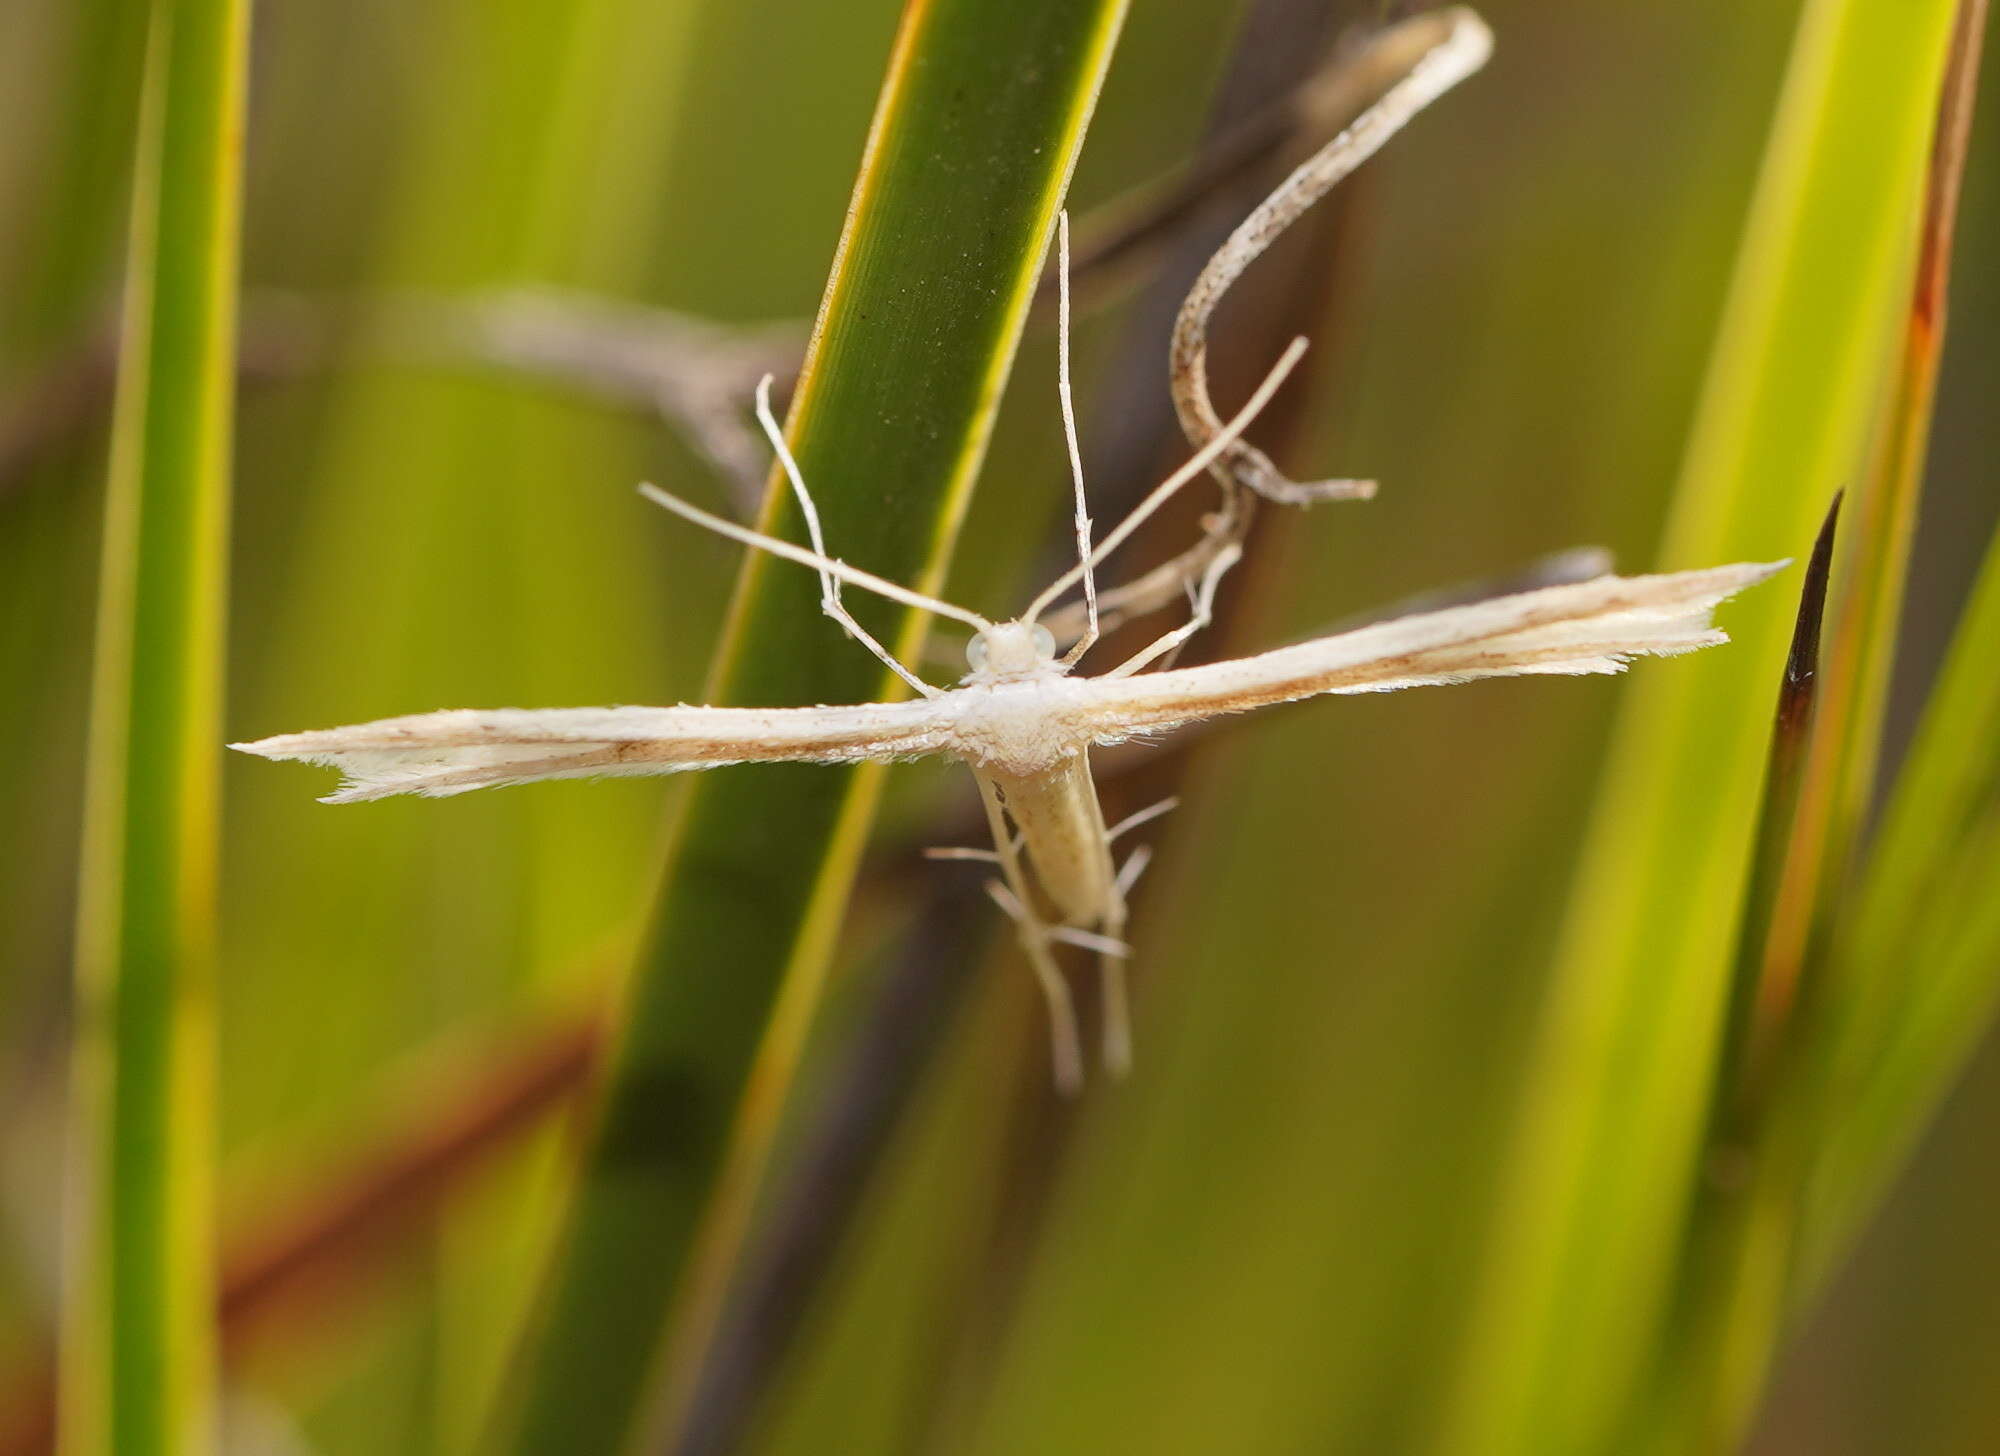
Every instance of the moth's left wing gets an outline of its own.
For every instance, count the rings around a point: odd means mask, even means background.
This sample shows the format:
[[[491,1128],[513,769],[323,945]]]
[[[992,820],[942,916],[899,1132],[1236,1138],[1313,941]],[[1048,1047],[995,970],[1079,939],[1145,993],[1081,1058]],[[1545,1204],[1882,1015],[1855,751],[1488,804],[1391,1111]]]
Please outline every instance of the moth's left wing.
[[[1070,711],[1076,728],[1103,742],[1218,715],[1324,694],[1353,694],[1510,675],[1615,673],[1635,656],[1677,654],[1725,642],[1727,636],[1710,624],[1710,613],[1722,600],[1780,570],[1785,563],[1733,565],[1705,570],[1626,578],[1608,576],[1391,620],[1238,660],[1132,676],[1085,679]]]
[[[354,802],[405,793],[442,797],[484,787],[556,778],[659,774],[753,761],[845,762],[918,756],[946,746],[944,698],[808,708],[632,707],[547,710],[455,710],[393,718],[348,727],[271,737],[230,747],[274,759],[294,759],[331,765],[346,775],[341,786],[323,802]]]

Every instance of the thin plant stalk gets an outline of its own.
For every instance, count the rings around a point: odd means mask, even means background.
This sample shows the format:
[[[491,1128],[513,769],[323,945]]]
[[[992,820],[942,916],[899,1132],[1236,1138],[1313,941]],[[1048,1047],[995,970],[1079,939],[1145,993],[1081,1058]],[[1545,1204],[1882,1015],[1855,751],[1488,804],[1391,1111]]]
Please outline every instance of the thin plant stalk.
[[[76,1203],[64,1315],[61,1445],[68,1456],[137,1456],[212,1449],[215,1287],[212,1214],[215,907],[234,331],[248,0],[161,0],[153,6],[139,135],[122,353],[106,510],[79,919],[71,1194]]]

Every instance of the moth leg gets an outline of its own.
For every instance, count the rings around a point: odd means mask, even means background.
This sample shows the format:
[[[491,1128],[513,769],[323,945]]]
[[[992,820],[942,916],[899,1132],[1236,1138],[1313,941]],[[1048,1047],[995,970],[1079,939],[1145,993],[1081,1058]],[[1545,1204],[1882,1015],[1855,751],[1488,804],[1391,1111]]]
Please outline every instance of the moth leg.
[[[1132,948],[1123,940],[1081,927],[1065,925],[1046,927],[1045,933],[1048,939],[1095,952],[1101,955],[1129,959]]]
[[[1179,806],[1180,799],[1176,796],[1170,796],[1130,815],[1111,827],[1106,833],[1106,843],[1114,842],[1128,832],[1168,813]],[[1135,858],[1151,853],[1143,848],[1135,854]],[[1130,887],[1121,883],[1121,891]]]
[[[1170,670],[1176,665],[1186,644],[1183,640],[1175,644],[1156,660],[1155,670],[1160,671]],[[1196,586],[1189,584],[1186,589],[1186,596],[1191,616],[1199,611],[1200,605]]]
[[[804,518],[814,552],[825,558],[828,554],[816,507],[770,406],[771,375],[762,377],[756,391],[756,416],[779,459]],[[821,610],[923,697],[937,697],[940,691],[913,673],[853,617],[843,604],[839,579],[823,567],[819,572],[822,587]]]
[[[945,846],[924,848],[920,852],[923,858],[936,861],[971,861],[996,864],[1003,864],[1003,857],[997,850],[968,847]],[[1134,821],[1150,818],[1173,807],[1179,801],[1168,800],[1132,817]],[[1018,856],[1024,843],[1020,835],[1011,836],[1010,846],[1012,851]]]
[[[1023,947],[1044,994],[1050,1020],[1054,1076],[1058,1090],[1069,1097],[1077,1094],[1083,1086],[1083,1068],[1077,1020],[1070,990],[1050,950],[1050,930],[1034,913],[1014,838],[1010,833],[998,791],[983,776],[975,775],[1005,882],[988,881],[988,892],[1016,924]]]
[[[1056,1086],[1064,1096],[1075,1096],[1082,1090],[1084,1074],[1076,1014],[1068,985],[1049,950],[1049,930],[1008,887],[999,881],[987,881],[988,894],[1017,925],[1022,944],[1044,995],[1050,1020],[1052,1061]]]
[[[1126,957],[1103,954],[1099,959],[1103,1028],[1103,1059],[1108,1072],[1115,1077],[1127,1076],[1132,1064],[1132,1037]],[[1106,919],[1107,934],[1121,937],[1127,913],[1127,897],[1150,863],[1153,853],[1151,845],[1141,845],[1128,857],[1115,876],[1116,908]],[[1177,799],[1168,799],[1128,818],[1109,832],[1111,837],[1136,824],[1161,815],[1177,805]]]
[[[1100,631],[1109,632],[1132,620],[1159,612],[1185,596],[1188,582],[1196,580],[1217,552],[1225,546],[1235,527],[1212,515],[1200,542],[1175,558],[1119,586],[1099,589],[1097,596]],[[1087,629],[1088,602],[1078,600],[1049,613],[1041,619],[1059,644],[1075,642]],[[961,654],[955,652],[948,660],[941,651],[938,660],[956,662]]]
[[[1121,1079],[1129,1074],[1132,1063],[1132,1035],[1126,957],[1106,952],[1098,956],[1102,1026],[1102,1060],[1108,1075]],[[1106,937],[1122,944],[1127,912],[1121,888],[1114,905],[1103,921]],[[1136,861],[1143,870],[1146,851],[1136,851],[1127,867]],[[1121,887],[1127,872],[1121,871],[1119,877]]]
[[[1192,615],[1186,623],[1162,636],[1149,646],[1104,675],[1108,677],[1119,677],[1133,674],[1168,652],[1178,648],[1213,620],[1214,597],[1221,577],[1234,565],[1241,555],[1241,548],[1232,542],[1210,562],[1194,595]]]
[[[995,864],[1001,863],[1001,857],[996,851],[970,847],[928,847],[921,850],[922,858],[935,861],[970,861]]]
[[[1133,851],[1116,875],[1115,886],[1121,899],[1128,895],[1150,863],[1153,851],[1150,845],[1141,845]]]
[[[1103,954],[1099,959],[1103,1026],[1102,1057],[1107,1073],[1120,1080],[1130,1074],[1132,1063],[1132,1041],[1126,966],[1124,958]]]
[[[1130,945],[1116,934],[1126,917],[1121,906],[1117,912],[1106,917],[1107,934],[1070,927],[1053,927],[1050,937],[1097,952],[1101,990],[1102,1058],[1106,1071],[1118,1079],[1128,1075],[1132,1060],[1129,1002],[1126,967],[1132,953]],[[1143,859],[1135,856],[1143,867]]]

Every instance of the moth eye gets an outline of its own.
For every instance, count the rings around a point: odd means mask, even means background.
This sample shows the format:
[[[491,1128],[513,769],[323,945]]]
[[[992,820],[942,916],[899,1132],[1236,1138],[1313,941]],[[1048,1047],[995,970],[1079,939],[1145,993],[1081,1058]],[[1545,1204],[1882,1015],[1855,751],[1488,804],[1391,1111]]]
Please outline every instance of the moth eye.
[[[988,646],[984,633],[978,633],[969,639],[966,646],[965,653],[969,666],[976,671],[985,669],[988,662]]]
[[[1055,655],[1056,644],[1052,632],[1038,622],[1031,626],[1032,640],[1038,656],[1044,659],[1052,659]]]

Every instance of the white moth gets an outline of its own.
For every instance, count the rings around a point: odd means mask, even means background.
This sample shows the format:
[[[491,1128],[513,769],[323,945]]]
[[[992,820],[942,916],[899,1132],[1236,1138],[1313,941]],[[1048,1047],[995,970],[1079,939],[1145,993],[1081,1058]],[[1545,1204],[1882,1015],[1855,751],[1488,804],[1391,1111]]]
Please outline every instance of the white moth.
[[[1094,631],[1061,656],[1038,616],[1063,591],[1083,581],[1167,498],[1206,468],[1267,401],[1304,348],[1297,340],[1240,414],[1015,620],[998,623],[854,569],[824,554],[816,513],[780,436],[781,459],[805,510],[813,551],[756,533],[649,487],[649,497],[696,523],[819,570],[825,610],[920,692],[907,702],[769,709],[696,706],[444,711],[231,745],[259,756],[332,764],[347,776],[326,802],[355,802],[404,793],[440,796],[541,779],[650,774],[777,760],[837,763],[954,754],[972,768],[985,805],[1002,879],[993,892],[1016,922],[1050,1008],[1057,1081],[1067,1091],[1081,1085],[1082,1061],[1071,1001],[1051,946],[1062,940],[1099,951],[1105,990],[1104,1062],[1116,1072],[1130,1064],[1123,972],[1126,893],[1145,863],[1143,849],[1116,866],[1108,830],[1090,777],[1089,749],[1223,715],[1324,694],[1375,692],[1505,675],[1617,673],[1633,656],[1679,654],[1727,640],[1708,620],[1717,603],[1779,569],[1772,563],[1627,578],[1612,575],[1398,619],[1240,659],[1165,671],[1141,671],[1207,623],[1225,551],[1204,575],[1190,620],[1098,677],[1071,675]],[[969,670],[958,686],[940,690],[911,674],[845,612],[838,591],[845,582],[970,625]]]
[[[752,761],[843,763],[951,754],[970,766],[982,795],[994,848],[939,852],[997,864],[991,894],[1015,921],[1049,1008],[1056,1082],[1066,1092],[1082,1085],[1083,1061],[1071,998],[1054,950],[1062,942],[1096,951],[1103,980],[1103,1061],[1116,1074],[1131,1062],[1125,980],[1127,895],[1147,859],[1143,846],[1118,864],[1113,841],[1169,804],[1107,827],[1090,773],[1090,749],[1224,715],[1325,694],[1365,693],[1513,675],[1617,673],[1634,656],[1681,654],[1727,640],[1709,621],[1714,606],[1783,565],[1751,563],[1630,579],[1611,575],[1398,618],[1237,660],[1146,672],[1208,623],[1218,582],[1241,553],[1232,530],[1212,530],[1178,580],[1193,604],[1189,620],[1107,671],[1087,678],[1071,672],[1100,635],[1095,572],[1167,499],[1212,466],[1257,461],[1239,441],[1305,348],[1296,339],[1240,412],[1225,425],[1201,424],[1202,447],[1101,540],[1090,540],[1068,383],[1067,218],[1062,221],[1062,407],[1075,481],[1079,561],[1039,595],[1019,618],[1000,623],[849,566],[829,555],[814,504],[760,386],[757,409],[804,516],[810,550],[713,516],[650,485],[648,497],[692,522],[818,571],[824,610],[918,694],[908,701],[772,709],[696,706],[444,711],[231,745],[250,754],[334,765],[346,778],[326,802],[354,802],[407,793],[438,797],[531,780],[669,773]],[[856,622],[840,601],[843,583],[969,625],[968,673],[951,689],[926,683]],[[1065,652],[1044,620],[1060,597],[1080,585],[1085,628]],[[1419,66],[1429,96],[1444,88]]]

